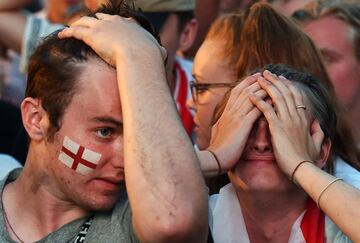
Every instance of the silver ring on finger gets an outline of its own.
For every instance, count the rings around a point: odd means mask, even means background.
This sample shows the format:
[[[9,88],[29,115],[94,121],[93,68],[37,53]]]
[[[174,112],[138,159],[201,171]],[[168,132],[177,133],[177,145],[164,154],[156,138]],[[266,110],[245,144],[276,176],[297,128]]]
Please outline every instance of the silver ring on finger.
[[[302,109],[306,110],[306,106],[304,105],[298,105],[297,104],[296,109]]]

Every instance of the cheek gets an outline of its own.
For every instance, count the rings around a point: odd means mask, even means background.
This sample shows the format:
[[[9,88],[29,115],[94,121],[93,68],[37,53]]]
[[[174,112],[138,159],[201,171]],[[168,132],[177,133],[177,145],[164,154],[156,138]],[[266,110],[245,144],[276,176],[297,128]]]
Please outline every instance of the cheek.
[[[351,99],[355,94],[359,92],[360,86],[360,81],[359,74],[358,65],[354,64],[355,63],[343,61],[335,64],[329,65],[327,68],[330,78],[333,83],[336,93],[339,98],[343,103],[347,104],[349,99]]]

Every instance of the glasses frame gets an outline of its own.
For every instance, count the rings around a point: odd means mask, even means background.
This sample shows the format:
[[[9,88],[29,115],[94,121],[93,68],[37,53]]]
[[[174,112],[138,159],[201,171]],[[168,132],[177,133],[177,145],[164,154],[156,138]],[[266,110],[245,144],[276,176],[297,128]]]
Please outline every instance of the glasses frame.
[[[197,102],[199,94],[212,88],[232,88],[236,86],[239,82],[240,81],[229,83],[199,83],[194,80],[191,80],[190,83],[190,88],[193,101],[195,103]]]

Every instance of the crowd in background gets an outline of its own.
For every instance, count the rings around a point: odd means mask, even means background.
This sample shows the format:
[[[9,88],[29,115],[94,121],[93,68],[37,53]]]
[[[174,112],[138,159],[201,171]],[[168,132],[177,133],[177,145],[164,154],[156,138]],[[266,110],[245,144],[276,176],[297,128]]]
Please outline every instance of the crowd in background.
[[[225,242],[356,242],[360,240],[359,227],[353,219],[360,215],[357,204],[360,200],[360,124],[360,0],[274,0],[269,1],[239,0],[177,0],[165,1],[145,0],[123,1],[151,22],[154,37],[166,51],[164,76],[178,113],[174,118],[179,120],[192,146],[190,150],[196,154],[196,165],[205,179],[210,195],[208,202],[209,207],[208,222],[202,232],[210,231],[209,236],[190,239]],[[83,41],[95,51],[98,56],[118,69],[118,63],[113,65],[95,42],[75,33],[78,27],[96,28],[83,22],[84,16],[92,16],[108,0],[0,0],[0,178],[5,177],[13,168],[24,167],[32,159],[28,154],[30,142],[37,141],[30,130],[26,98],[34,94],[46,100],[46,93],[41,93],[36,85],[27,83],[41,75],[52,77],[48,72],[41,73],[35,64],[41,60],[41,43],[46,42],[66,26],[71,26],[62,38],[72,37]],[[269,169],[248,161],[276,161],[276,166]],[[11,239],[21,242],[23,237],[19,237],[7,221],[6,227]],[[136,238],[143,239],[143,230],[140,226],[134,230]],[[65,111],[54,111],[50,105],[45,111],[52,115],[61,114]],[[131,189],[130,202],[132,211],[135,197]],[[140,20],[125,11],[122,16],[132,16],[145,28]],[[151,115],[157,117],[158,111],[154,108]],[[263,192],[278,192],[272,196]],[[122,111],[125,102],[121,97]],[[200,228],[201,223],[197,222],[193,224]],[[196,202],[202,201],[194,196]],[[344,207],[340,212],[337,207]]]

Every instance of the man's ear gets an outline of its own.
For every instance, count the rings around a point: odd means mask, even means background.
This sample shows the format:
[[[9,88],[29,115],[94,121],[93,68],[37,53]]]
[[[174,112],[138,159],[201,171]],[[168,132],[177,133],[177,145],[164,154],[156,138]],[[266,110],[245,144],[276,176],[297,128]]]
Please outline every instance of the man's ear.
[[[49,127],[49,122],[48,117],[46,112],[43,108],[40,101],[36,99],[30,97],[26,97],[21,104],[21,111],[23,124],[31,140],[40,141],[47,138],[47,131]]]
[[[195,40],[197,33],[198,27],[198,23],[196,19],[194,18],[189,21],[186,24],[183,30],[180,35],[179,45],[179,49],[177,49],[181,52],[186,52],[193,44]]]

